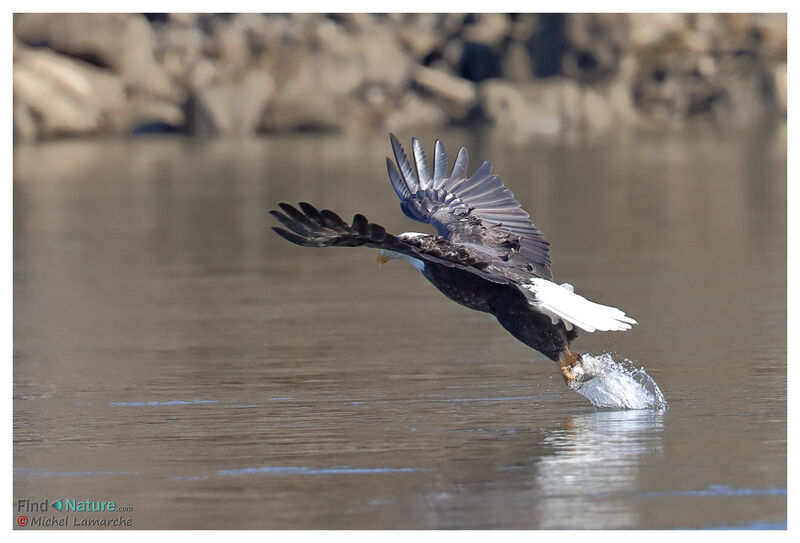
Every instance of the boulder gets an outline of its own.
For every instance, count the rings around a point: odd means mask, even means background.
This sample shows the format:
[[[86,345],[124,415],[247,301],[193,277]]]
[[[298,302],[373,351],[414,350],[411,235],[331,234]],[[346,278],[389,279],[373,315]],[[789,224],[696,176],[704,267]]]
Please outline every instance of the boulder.
[[[165,98],[177,98],[180,94],[156,60],[154,52],[155,38],[152,28],[144,16],[124,13],[96,14],[87,13],[73,14],[55,14],[33,13],[29,14],[19,14],[14,17],[14,32],[16,37],[26,44],[46,45],[55,51],[108,68],[120,75],[126,85],[150,94]]]
[[[551,82],[523,84],[516,85],[501,81],[490,81],[483,84],[481,90],[482,102],[484,114],[494,122],[496,126],[505,132],[516,137],[541,136],[556,136],[564,131],[564,123],[561,116],[561,107],[558,87]]]
[[[360,60],[364,75],[364,83],[369,84],[379,84],[391,89],[398,89],[407,85],[411,65],[411,61],[404,51],[399,42],[391,32],[373,31],[359,35],[356,39],[357,48],[360,52]]]
[[[434,29],[430,28],[420,28],[413,24],[405,24],[398,27],[394,30],[395,35],[398,41],[409,53],[415,59],[419,61],[424,59],[442,45],[444,37]]]
[[[533,35],[539,25],[539,15],[531,13],[517,14],[512,21],[509,29],[508,36],[513,40],[524,42],[528,41]]]
[[[475,23],[466,26],[462,36],[466,41],[483,44],[492,47],[497,47],[508,33],[511,27],[511,19],[508,14],[496,13],[483,13],[475,16]]]
[[[476,103],[477,97],[477,92],[474,84],[466,80],[440,70],[431,69],[423,66],[417,66],[412,73],[412,79],[419,85],[435,95],[462,107],[471,107]]]
[[[582,86],[564,77],[518,84],[499,81],[486,82],[481,89],[482,102],[484,114],[505,131],[514,133],[519,136],[555,136],[569,132],[582,131],[603,132],[619,126],[630,125],[638,121],[628,87],[615,81],[604,85]]]
[[[442,108],[432,101],[423,99],[414,94],[409,93],[385,117],[383,125],[386,130],[393,132],[401,132],[413,128],[421,128],[442,127],[446,126],[448,119]]]
[[[194,108],[191,126],[193,132],[198,135],[250,136],[255,134],[261,122],[262,114],[269,102],[274,86],[273,79],[269,73],[262,71],[251,71],[239,81],[223,83],[205,88],[199,91],[194,101]]]
[[[788,79],[786,63],[779,63],[773,67],[771,71],[772,79],[772,86],[774,99],[776,108],[779,114],[785,116],[787,112],[788,89],[787,85]]]
[[[138,132],[142,130],[158,132],[173,132],[183,129],[186,123],[185,113],[182,107],[173,103],[154,97],[139,95],[130,97],[126,102],[124,108],[110,119],[111,126],[117,131],[124,132]]]
[[[631,42],[634,47],[650,47],[663,42],[686,27],[686,15],[679,13],[638,13],[626,15],[629,19],[630,37]]]
[[[276,84],[274,96],[263,116],[263,126],[268,130],[285,130],[301,128],[336,129],[342,127],[343,117],[342,107],[347,96],[355,92],[362,85],[364,78],[363,69],[360,63],[327,54],[317,54],[302,47],[284,48],[284,53],[275,59],[269,66],[270,73],[274,74]]]
[[[615,120],[613,112],[609,104],[608,97],[592,88],[585,88],[582,94],[583,116],[583,121],[586,128],[593,131],[606,131],[612,127]]]
[[[109,120],[112,112],[117,111],[124,106],[123,84],[120,78],[105,70],[44,50],[30,50],[17,53],[13,76],[13,89],[15,100],[20,104],[17,110],[20,114],[25,108],[33,113],[37,125],[36,134],[45,137],[93,133],[112,126]]]
[[[21,101],[15,98],[13,104],[13,139],[14,143],[35,141],[38,137],[38,127],[31,110]]]
[[[569,16],[565,29],[569,44],[562,59],[562,73],[568,77],[586,83],[592,83],[610,79],[615,75],[620,57],[629,40],[629,31],[627,19],[616,14],[573,14]]]
[[[525,82],[530,81],[533,77],[532,62],[528,48],[524,43],[515,41],[509,44],[502,61],[502,71],[504,78],[512,82]]]
[[[157,50],[163,68],[172,79],[185,87],[191,86],[191,76],[199,63],[208,62],[203,52],[205,38],[203,34],[198,28],[188,27],[181,24],[170,24],[159,35],[159,46]]]

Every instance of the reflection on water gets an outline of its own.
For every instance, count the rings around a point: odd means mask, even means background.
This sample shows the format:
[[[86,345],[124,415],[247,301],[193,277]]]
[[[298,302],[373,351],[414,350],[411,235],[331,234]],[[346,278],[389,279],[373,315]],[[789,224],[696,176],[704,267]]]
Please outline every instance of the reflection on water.
[[[553,454],[539,459],[535,493],[549,498],[537,501],[537,515],[543,519],[541,527],[546,529],[569,528],[597,529],[602,528],[623,528],[637,525],[639,511],[630,503],[632,495],[638,488],[640,471],[648,465],[645,456],[655,458],[663,452],[662,437],[664,413],[654,411],[602,411],[569,418],[565,425],[547,436],[544,441],[553,448]]]
[[[389,151],[386,139],[304,136],[234,142],[173,139],[63,141],[14,149],[14,498],[81,494],[114,498],[133,507],[138,528],[519,528],[568,527],[673,528],[780,525],[786,522],[786,194],[785,141],[780,129],[743,132],[624,136],[575,144],[509,146],[499,134],[453,132],[441,135],[452,153],[466,143],[476,163],[488,156],[551,242],[555,275],[596,301],[622,307],[641,324],[622,334],[581,334],[574,345],[581,352],[611,352],[645,366],[671,401],[668,412],[595,412],[586,399],[566,389],[556,366],[507,335],[490,316],[466,310],[446,300],[410,267],[399,264],[377,269],[371,249],[313,250],[292,246],[271,233],[267,211],[280,201],[306,200],[348,215],[359,211],[394,232],[423,229],[404,218],[386,179],[384,157]]]

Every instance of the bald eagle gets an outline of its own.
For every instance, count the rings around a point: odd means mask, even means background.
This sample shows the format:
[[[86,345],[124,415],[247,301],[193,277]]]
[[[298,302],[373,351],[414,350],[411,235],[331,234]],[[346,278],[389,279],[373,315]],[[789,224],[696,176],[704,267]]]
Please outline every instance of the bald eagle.
[[[568,386],[576,377],[572,370],[581,359],[580,354],[569,351],[570,342],[575,339],[579,328],[587,332],[628,330],[636,321],[617,308],[592,302],[575,293],[572,285],[552,282],[549,243],[498,176],[492,173],[490,161],[485,161],[471,176],[467,175],[468,151],[461,147],[450,173],[444,144],[435,141],[432,172],[420,141],[412,138],[413,166],[396,136],[389,134],[396,164],[387,156],[388,179],[401,201],[401,209],[409,218],[433,225],[438,235],[412,232],[394,235],[357,213],[348,225],[336,213],[301,202],[298,209],[286,203],[278,204],[282,211],[269,211],[285,228],[273,227],[275,232],[290,242],[307,247],[351,247],[364,246],[377,248],[379,264],[396,258],[408,262],[447,297],[463,306],[494,315],[500,324],[517,339],[558,363]]]

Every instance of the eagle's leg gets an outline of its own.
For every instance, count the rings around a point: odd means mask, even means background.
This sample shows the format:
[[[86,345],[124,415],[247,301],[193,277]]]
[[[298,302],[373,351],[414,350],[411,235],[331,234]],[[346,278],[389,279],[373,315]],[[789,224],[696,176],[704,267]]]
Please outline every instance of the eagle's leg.
[[[573,380],[576,380],[571,370],[578,362],[581,357],[580,353],[572,353],[566,346],[560,357],[561,371],[567,385],[568,387]]]

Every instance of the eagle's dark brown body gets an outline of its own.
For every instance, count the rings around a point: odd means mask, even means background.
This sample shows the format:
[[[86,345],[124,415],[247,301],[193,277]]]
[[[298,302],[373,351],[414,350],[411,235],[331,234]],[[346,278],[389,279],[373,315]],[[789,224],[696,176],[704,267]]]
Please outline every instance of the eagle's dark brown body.
[[[436,264],[426,263],[422,273],[437,289],[454,302],[474,310],[493,314],[501,325],[518,340],[542,353],[554,361],[558,361],[560,355],[577,335],[576,329],[567,331],[562,321],[554,325],[549,316],[533,310],[528,298],[513,285],[489,282],[469,272]]]

